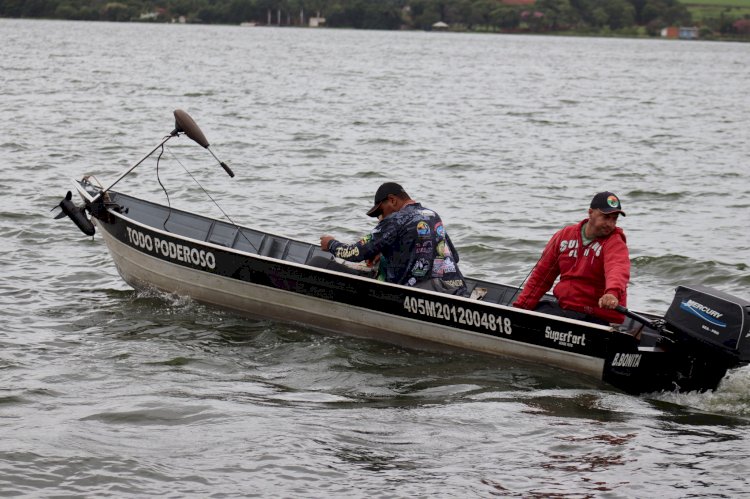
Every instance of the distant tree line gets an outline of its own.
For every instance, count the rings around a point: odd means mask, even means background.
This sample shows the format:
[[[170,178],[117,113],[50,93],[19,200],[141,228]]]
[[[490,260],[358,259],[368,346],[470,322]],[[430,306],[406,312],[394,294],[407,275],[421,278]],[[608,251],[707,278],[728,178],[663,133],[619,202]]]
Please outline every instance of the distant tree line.
[[[657,35],[663,27],[673,25],[692,25],[691,15],[687,8],[677,0],[161,0],[0,0],[0,17],[117,21],[168,22],[180,21],[213,24],[235,24],[253,22],[259,25],[306,26],[311,16],[325,17],[325,26],[368,29],[413,29],[432,30],[435,23],[442,21],[454,30],[514,32],[559,32],[563,31],[601,33],[636,34],[644,30],[651,35]],[[726,19],[704,20],[708,32],[742,35],[747,29],[748,20]]]

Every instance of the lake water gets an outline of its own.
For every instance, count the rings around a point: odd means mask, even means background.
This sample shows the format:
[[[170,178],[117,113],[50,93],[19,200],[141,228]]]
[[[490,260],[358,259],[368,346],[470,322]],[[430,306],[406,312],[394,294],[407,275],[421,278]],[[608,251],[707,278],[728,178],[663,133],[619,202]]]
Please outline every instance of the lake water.
[[[218,216],[222,213],[184,171],[188,170],[234,221],[315,242],[323,232],[353,240],[372,226],[365,212],[379,183],[401,181],[412,196],[440,212],[460,253],[463,273],[520,285],[555,229],[584,218],[591,195],[604,189],[619,193],[628,216],[619,221],[628,236],[633,266],[629,306],[647,312],[664,313],[678,284],[699,283],[750,299],[750,98],[750,48],[748,44],[463,34],[0,20],[0,205],[2,326],[0,338],[0,496],[55,497],[664,497],[738,497],[750,493],[750,368],[735,370],[714,393],[628,395],[586,378],[545,367],[475,355],[424,352],[315,332],[301,326],[242,318],[175,297],[137,293],[120,280],[100,237],[86,238],[68,220],[53,220],[51,210],[71,186],[70,180],[92,173],[105,185],[151,150],[174,127],[172,110],[186,108],[205,132],[215,153],[236,171],[231,180],[204,150],[185,139],[171,142],[159,166],[150,158],[117,186],[124,191],[166,202],[160,179],[173,206]]]

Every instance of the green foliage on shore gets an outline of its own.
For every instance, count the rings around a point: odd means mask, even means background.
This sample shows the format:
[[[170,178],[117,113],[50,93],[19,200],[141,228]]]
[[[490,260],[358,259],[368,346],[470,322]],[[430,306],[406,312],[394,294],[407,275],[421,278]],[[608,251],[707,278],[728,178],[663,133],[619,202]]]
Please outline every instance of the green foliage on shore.
[[[683,0],[682,3],[689,7],[694,6],[710,7],[727,8],[739,8],[750,9],[750,0]]]
[[[750,19],[750,0],[703,0],[694,2],[686,2],[685,4],[692,17],[693,21],[697,24],[711,23],[714,20],[718,20],[723,19],[730,22],[740,19]]]
[[[719,36],[750,37],[742,20],[750,21],[750,0],[698,0],[682,3],[677,0],[159,0],[0,0],[0,17],[153,22],[185,22],[215,24],[237,24],[251,22],[260,25],[307,26],[311,17],[323,17],[327,27],[397,30],[402,29],[432,30],[438,20],[448,24],[448,29],[458,31],[564,33],[640,36],[645,33],[654,37],[666,26],[692,26],[698,21],[704,35]]]

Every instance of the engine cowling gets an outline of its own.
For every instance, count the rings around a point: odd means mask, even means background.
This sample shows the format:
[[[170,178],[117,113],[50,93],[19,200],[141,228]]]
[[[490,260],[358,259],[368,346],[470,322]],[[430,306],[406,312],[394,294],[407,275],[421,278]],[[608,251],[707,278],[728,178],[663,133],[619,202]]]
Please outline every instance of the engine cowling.
[[[666,327],[680,338],[710,346],[716,353],[726,355],[742,363],[750,363],[750,301],[745,300],[706,286],[695,285],[691,286],[677,286],[674,299],[665,316]]]

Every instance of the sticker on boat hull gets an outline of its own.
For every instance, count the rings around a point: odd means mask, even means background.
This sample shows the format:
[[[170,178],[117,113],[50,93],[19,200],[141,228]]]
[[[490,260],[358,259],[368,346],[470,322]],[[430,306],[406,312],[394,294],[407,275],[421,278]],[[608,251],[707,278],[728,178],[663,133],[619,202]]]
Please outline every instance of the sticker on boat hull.
[[[643,354],[623,353],[616,353],[616,354],[611,364],[612,367],[624,367],[628,368],[639,367],[640,362]]]

